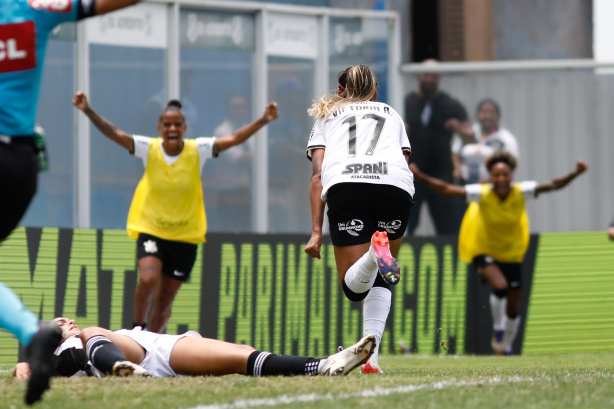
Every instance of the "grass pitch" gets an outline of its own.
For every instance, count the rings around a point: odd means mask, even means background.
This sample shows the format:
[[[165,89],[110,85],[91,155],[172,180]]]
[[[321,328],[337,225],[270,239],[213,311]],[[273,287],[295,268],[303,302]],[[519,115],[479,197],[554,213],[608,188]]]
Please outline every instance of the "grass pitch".
[[[360,375],[358,369],[346,377],[330,377],[254,378],[236,375],[221,377],[188,377],[161,379],[117,378],[57,378],[52,380],[52,388],[34,408],[72,409],[177,408],[221,409],[271,407],[298,408],[414,408],[427,409],[468,408],[473,409],[502,408],[603,408],[614,407],[614,355],[570,355],[517,357],[431,356],[405,356],[380,357],[380,363],[385,375]],[[0,376],[0,408],[22,408],[26,381],[10,378],[9,366],[4,366]]]

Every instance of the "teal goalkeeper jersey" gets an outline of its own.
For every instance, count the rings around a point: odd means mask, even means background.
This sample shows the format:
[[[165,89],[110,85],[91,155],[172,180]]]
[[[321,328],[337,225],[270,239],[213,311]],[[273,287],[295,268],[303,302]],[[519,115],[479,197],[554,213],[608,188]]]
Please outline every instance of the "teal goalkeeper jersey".
[[[34,131],[42,69],[48,37],[52,29],[65,21],[74,21],[92,15],[94,0],[0,0],[0,101],[0,135],[21,136],[32,135]]]

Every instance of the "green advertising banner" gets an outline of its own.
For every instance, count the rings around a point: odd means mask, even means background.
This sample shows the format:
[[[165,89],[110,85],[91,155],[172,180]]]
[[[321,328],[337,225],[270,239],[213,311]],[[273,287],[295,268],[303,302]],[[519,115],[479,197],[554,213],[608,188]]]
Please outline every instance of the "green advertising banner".
[[[540,244],[537,256],[523,345],[523,354],[596,353],[614,353],[614,270],[614,243],[608,240],[605,232],[553,233],[540,235]]]
[[[183,285],[176,299],[166,332],[175,333],[196,330],[208,337],[249,344],[261,350],[317,356],[333,353],[338,346],[354,343],[362,334],[362,304],[348,301],[339,288],[332,245],[324,242],[321,260],[313,260],[303,252],[308,236],[298,235],[212,234],[207,235],[207,243],[199,245],[198,256],[189,282]],[[138,277],[136,266],[136,241],[127,237],[126,231],[42,228],[18,228],[0,248],[0,281],[12,288],[28,308],[44,319],[62,316],[75,318],[80,327],[101,326],[116,329],[129,327],[132,322],[134,292]],[[602,232],[534,235],[523,268],[524,294],[522,311],[523,323],[513,351],[526,354],[565,352],[614,351],[612,317],[614,278],[610,273],[614,264],[614,245],[606,240]],[[405,351],[426,354],[490,354],[491,321],[488,304],[489,288],[471,268],[458,259],[455,238],[413,238],[403,244],[398,258],[402,268],[402,280],[393,290],[393,302],[382,347],[383,354],[399,353],[399,345],[406,345]],[[24,358],[17,342],[8,332],[0,331],[0,363],[10,364]]]

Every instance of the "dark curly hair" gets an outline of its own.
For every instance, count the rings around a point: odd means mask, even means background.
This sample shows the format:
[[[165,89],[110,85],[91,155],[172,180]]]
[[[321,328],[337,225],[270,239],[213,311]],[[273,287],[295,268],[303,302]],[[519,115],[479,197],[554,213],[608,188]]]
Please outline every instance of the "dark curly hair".
[[[185,121],[185,117],[181,109],[182,108],[182,104],[179,100],[175,99],[170,99],[160,115],[159,120],[161,123],[164,113],[169,112],[179,112]]]
[[[502,163],[506,164],[510,167],[511,171],[514,171],[517,165],[517,160],[512,154],[507,151],[503,150],[497,150],[490,155],[489,155],[485,161],[485,165],[489,173],[490,173],[493,167],[498,163]]]

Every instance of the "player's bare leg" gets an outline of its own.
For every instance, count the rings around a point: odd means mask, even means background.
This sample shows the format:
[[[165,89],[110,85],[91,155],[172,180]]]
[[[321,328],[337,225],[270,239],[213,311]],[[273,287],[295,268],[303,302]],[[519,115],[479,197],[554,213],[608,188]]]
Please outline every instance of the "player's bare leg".
[[[162,278],[156,294],[149,325],[147,329],[152,332],[162,333],[164,330],[171,316],[172,304],[182,284],[182,282],[162,274]]]
[[[146,256],[138,260],[139,270],[139,278],[135,292],[134,299],[134,321],[137,325],[146,323],[148,314],[150,310],[153,300],[161,281],[162,275],[162,262],[159,258],[152,256]]]
[[[205,338],[199,338],[187,336],[178,340],[172,351],[169,363],[171,368],[178,374],[187,375],[210,375],[247,374],[247,364],[249,356],[256,350],[251,346],[235,344],[217,340]]]

